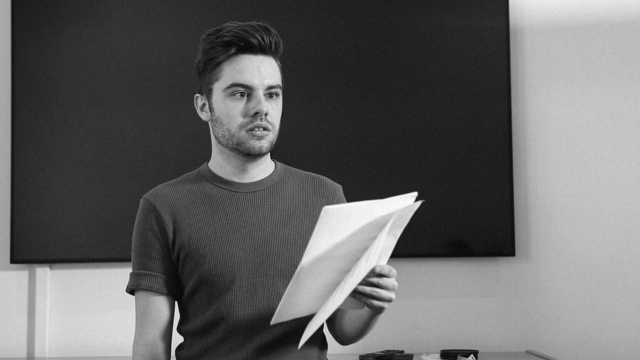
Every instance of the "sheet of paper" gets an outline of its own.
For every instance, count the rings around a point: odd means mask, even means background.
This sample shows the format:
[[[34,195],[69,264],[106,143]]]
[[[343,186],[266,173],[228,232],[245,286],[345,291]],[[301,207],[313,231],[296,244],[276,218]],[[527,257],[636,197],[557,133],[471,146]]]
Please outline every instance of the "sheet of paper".
[[[277,323],[316,313],[323,305],[371,245],[385,228],[396,213],[402,208],[414,203],[418,193],[415,192],[380,200],[372,200],[327,206],[323,209],[302,259],[272,319],[271,324]]]
[[[373,267],[378,264],[386,264],[399,237],[411,218],[423,201],[419,201],[406,206],[397,212],[390,220],[376,238],[374,242],[365,252],[356,264],[343,279],[320,309],[308,324],[299,343],[299,349],[303,345],[345,300],[355,288],[366,276]]]

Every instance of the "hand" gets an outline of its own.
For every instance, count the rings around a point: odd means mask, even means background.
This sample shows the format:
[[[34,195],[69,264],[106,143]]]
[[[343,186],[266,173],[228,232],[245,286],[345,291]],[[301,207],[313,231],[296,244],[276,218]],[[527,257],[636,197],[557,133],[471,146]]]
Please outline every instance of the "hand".
[[[398,284],[396,280],[397,273],[395,269],[388,265],[378,265],[373,268],[351,294],[352,297],[364,303],[370,309],[376,312],[380,313],[384,312],[395,299],[395,293],[398,288]]]

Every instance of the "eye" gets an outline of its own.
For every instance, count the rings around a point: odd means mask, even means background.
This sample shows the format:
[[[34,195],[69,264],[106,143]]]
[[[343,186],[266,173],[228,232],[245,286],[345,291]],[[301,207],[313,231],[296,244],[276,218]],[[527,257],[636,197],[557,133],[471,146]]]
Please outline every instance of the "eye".
[[[240,99],[244,99],[248,98],[249,95],[248,92],[244,91],[239,91],[234,93],[233,92],[233,96]]]
[[[270,92],[266,94],[267,99],[274,100],[275,100],[281,97],[281,94],[278,92]]]

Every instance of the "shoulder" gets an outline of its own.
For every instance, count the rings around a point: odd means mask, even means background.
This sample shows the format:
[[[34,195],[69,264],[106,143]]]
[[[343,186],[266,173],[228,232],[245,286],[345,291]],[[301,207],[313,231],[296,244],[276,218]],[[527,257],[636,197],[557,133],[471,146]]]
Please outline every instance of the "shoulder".
[[[304,181],[322,184],[322,185],[330,187],[338,188],[342,187],[339,184],[328,178],[324,176],[314,173],[302,170],[280,163],[277,164],[284,167],[285,176],[289,176],[291,179],[299,181]]]
[[[202,187],[205,182],[200,173],[200,169],[198,168],[179,177],[169,181],[160,184],[149,191],[142,198],[157,205],[159,204],[181,199],[188,198],[188,194],[193,192]]]
[[[283,178],[290,190],[296,190],[302,194],[315,194],[325,199],[329,203],[340,203],[345,202],[342,186],[329,178],[318,174],[302,170],[286,165],[279,163],[279,166],[284,166],[284,171]]]

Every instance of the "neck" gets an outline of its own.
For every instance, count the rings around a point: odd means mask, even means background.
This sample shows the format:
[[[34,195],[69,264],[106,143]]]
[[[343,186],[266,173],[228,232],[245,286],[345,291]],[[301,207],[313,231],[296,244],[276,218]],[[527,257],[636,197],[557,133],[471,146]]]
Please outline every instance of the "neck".
[[[260,180],[270,175],[275,170],[275,164],[272,160],[269,154],[255,158],[249,158],[230,152],[225,149],[214,148],[211,158],[208,164],[211,170],[218,175],[229,180],[240,182],[252,182]]]

